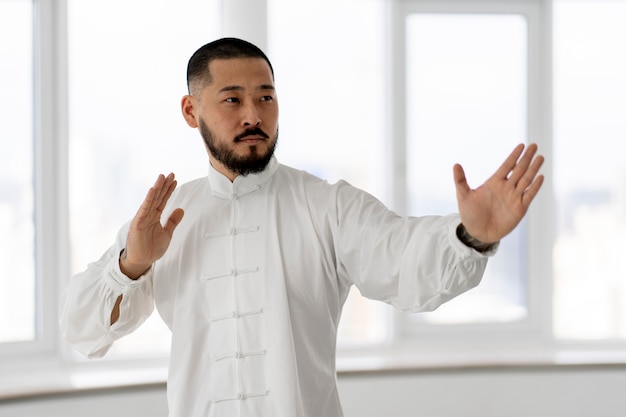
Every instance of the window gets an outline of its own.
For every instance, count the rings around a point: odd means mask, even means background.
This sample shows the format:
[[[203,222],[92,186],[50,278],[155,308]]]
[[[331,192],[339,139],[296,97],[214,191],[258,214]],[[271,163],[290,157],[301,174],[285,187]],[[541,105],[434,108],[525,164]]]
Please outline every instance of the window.
[[[554,80],[555,90],[554,189],[557,208],[556,240],[553,253],[554,279],[553,327],[555,336],[560,339],[578,341],[626,340],[626,273],[623,266],[624,252],[626,248],[626,167],[622,150],[626,134],[624,118],[626,110],[626,54],[622,41],[626,36],[626,3],[622,1],[591,0],[579,1],[559,1],[554,3]]]
[[[188,0],[181,2],[155,2],[147,0],[92,2],[68,0],[69,82],[69,211],[71,274],[84,270],[88,263],[96,259],[114,242],[117,230],[134,215],[149,188],[160,173],[174,172],[180,183],[205,175],[207,171],[207,155],[201,139],[196,131],[188,128],[180,112],[180,100],[186,93],[186,62],[198,47],[217,37],[220,26],[217,2]],[[158,315],[154,313],[138,331],[114,344],[108,357],[164,355],[169,352],[169,332]]]
[[[36,313],[35,242],[33,165],[34,159],[33,130],[33,5],[29,0],[0,0],[0,92],[0,112],[3,116],[0,125],[0,230],[0,261],[4,266],[0,281],[0,343],[33,341],[37,338]]]
[[[549,87],[549,7],[545,1],[438,1],[406,0],[393,2],[391,8],[392,80],[390,134],[393,139],[394,207],[400,212],[412,215],[445,214],[458,211],[451,167],[458,162],[464,166],[470,186],[478,186],[494,172],[517,143],[538,142],[544,155],[550,158]],[[486,340],[499,343],[503,350],[515,340],[536,340],[542,338],[544,322],[550,318],[545,313],[545,295],[549,290],[550,271],[545,267],[551,246],[550,235],[541,237],[535,232],[550,222],[550,202],[543,195],[550,192],[548,183],[533,205],[531,212],[515,231],[502,240],[498,254],[490,260],[481,285],[430,313],[414,315],[394,314],[395,332],[394,341],[422,346],[421,351],[456,352],[457,343],[446,343],[452,340],[462,340],[463,355]]]
[[[414,13],[407,16],[406,24],[407,180],[408,212],[412,215],[445,214],[458,211],[451,167],[457,162],[463,164],[470,184],[479,185],[491,175],[517,143],[528,142],[527,121],[527,21],[520,14],[446,14]],[[490,260],[481,285],[467,294],[441,306],[436,312],[408,317],[411,321],[441,323],[511,322],[527,317],[526,270],[527,256],[525,249],[524,223],[501,242],[498,255]]]

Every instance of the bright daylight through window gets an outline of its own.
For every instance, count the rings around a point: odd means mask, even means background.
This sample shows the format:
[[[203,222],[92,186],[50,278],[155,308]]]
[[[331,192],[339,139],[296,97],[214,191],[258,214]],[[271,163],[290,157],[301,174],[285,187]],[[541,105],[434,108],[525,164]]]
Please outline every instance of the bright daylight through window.
[[[454,163],[462,163],[470,181],[476,186],[487,179],[500,162],[517,143],[527,142],[527,22],[521,15],[504,14],[412,14],[407,19],[406,43],[407,111],[407,167],[409,215],[447,214],[457,211],[452,171]],[[436,312],[412,316],[409,320],[441,324],[450,323],[506,322],[523,319],[527,314],[526,291],[527,275],[524,267],[526,260],[525,222],[504,239],[496,256],[490,260],[481,285],[467,294],[443,305]]]
[[[553,253],[554,271],[554,333],[557,338],[579,340],[626,340],[626,274],[623,263],[626,246],[626,166],[623,149],[626,132],[626,49],[623,44],[626,34],[626,2],[605,0],[569,1],[555,1],[554,14],[554,63],[555,109],[554,168],[555,197],[557,204],[557,237]]]
[[[3,116],[0,125],[0,231],[0,261],[4,267],[0,280],[0,343],[9,342],[31,341],[36,338],[36,288],[33,162],[33,47],[33,13],[31,1],[0,0],[0,112]]]

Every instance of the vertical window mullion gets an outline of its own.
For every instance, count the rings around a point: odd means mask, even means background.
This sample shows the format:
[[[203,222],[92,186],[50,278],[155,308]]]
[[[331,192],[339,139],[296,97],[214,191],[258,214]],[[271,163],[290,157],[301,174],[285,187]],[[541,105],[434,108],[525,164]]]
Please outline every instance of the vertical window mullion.
[[[35,221],[37,225],[37,247],[36,251],[37,279],[37,313],[38,332],[43,350],[50,351],[56,348],[59,340],[57,314],[60,291],[67,277],[67,102],[67,71],[65,45],[66,37],[65,0],[46,1],[42,0],[35,0],[35,35],[34,40],[35,62],[34,91],[35,103],[35,154],[36,166],[35,179],[36,201]]]

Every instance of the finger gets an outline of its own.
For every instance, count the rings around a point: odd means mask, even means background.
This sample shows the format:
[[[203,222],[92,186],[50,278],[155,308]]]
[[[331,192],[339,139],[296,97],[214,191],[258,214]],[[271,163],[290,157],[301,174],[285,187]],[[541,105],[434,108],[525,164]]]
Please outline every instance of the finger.
[[[537,175],[539,170],[543,164],[544,160],[543,156],[539,155],[533,160],[531,165],[526,171],[521,179],[517,182],[517,189],[522,193],[526,191],[526,190],[532,183],[535,179]]]
[[[470,188],[467,182],[464,170],[460,164],[455,164],[453,168],[453,175],[456,189],[458,198],[462,198],[468,193],[470,192]]]
[[[527,209],[535,197],[538,193],[543,183],[544,179],[544,175],[539,175],[524,192],[522,196],[522,202],[523,206]]]
[[[153,209],[155,200],[159,189],[165,178],[160,174],[155,183],[148,191],[145,196],[144,200],[140,206],[136,215],[137,218],[144,218],[149,215],[150,211]]]
[[[162,205],[162,201],[167,195],[170,189],[172,183],[175,181],[173,173],[170,173],[167,177],[163,177],[163,181],[159,183],[159,188],[155,191],[157,191],[157,195],[155,199],[155,209]]]
[[[525,152],[512,170],[511,174],[508,179],[512,184],[517,185],[520,180],[526,173],[537,151],[537,144],[530,144],[527,148]]]
[[[182,209],[178,208],[172,212],[172,213],[168,219],[164,227],[164,230],[171,236],[173,233],[175,229],[181,221],[184,215],[184,211]]]
[[[524,149],[525,145],[523,144],[518,144],[511,153],[505,160],[503,164],[497,170],[494,175],[495,177],[503,179],[507,179],[510,173],[516,165],[518,160]]]
[[[166,177],[161,173],[157,178],[154,184],[148,191],[144,200],[140,206],[136,215],[137,220],[140,221],[146,219],[153,219],[155,210],[160,215],[165,204],[162,204],[163,196],[167,195],[168,191],[171,187],[171,181],[174,181],[174,188],[176,187],[175,182],[173,179],[173,174],[171,174]]]
[[[161,212],[162,211],[163,211],[170,197],[175,189],[177,185],[177,181],[174,180],[174,181],[170,183],[165,193],[161,198],[161,201],[159,205],[156,209]]]
[[[148,210],[153,208],[158,205],[157,201],[159,200],[159,196],[162,191],[163,185],[166,179],[163,174],[159,174],[155,182],[148,192],[144,200],[145,208]]]

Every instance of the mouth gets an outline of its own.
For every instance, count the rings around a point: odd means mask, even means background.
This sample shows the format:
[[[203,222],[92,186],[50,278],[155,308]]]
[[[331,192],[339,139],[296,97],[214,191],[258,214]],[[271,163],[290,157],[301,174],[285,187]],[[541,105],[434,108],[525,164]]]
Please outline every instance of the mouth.
[[[245,143],[249,145],[254,145],[260,143],[269,138],[269,136],[259,128],[256,128],[245,131],[236,137],[235,138],[235,143],[241,142]]]
[[[264,141],[266,138],[254,135],[252,136],[246,136],[242,138],[240,138],[235,142],[241,142],[245,143],[249,145],[254,145]]]

